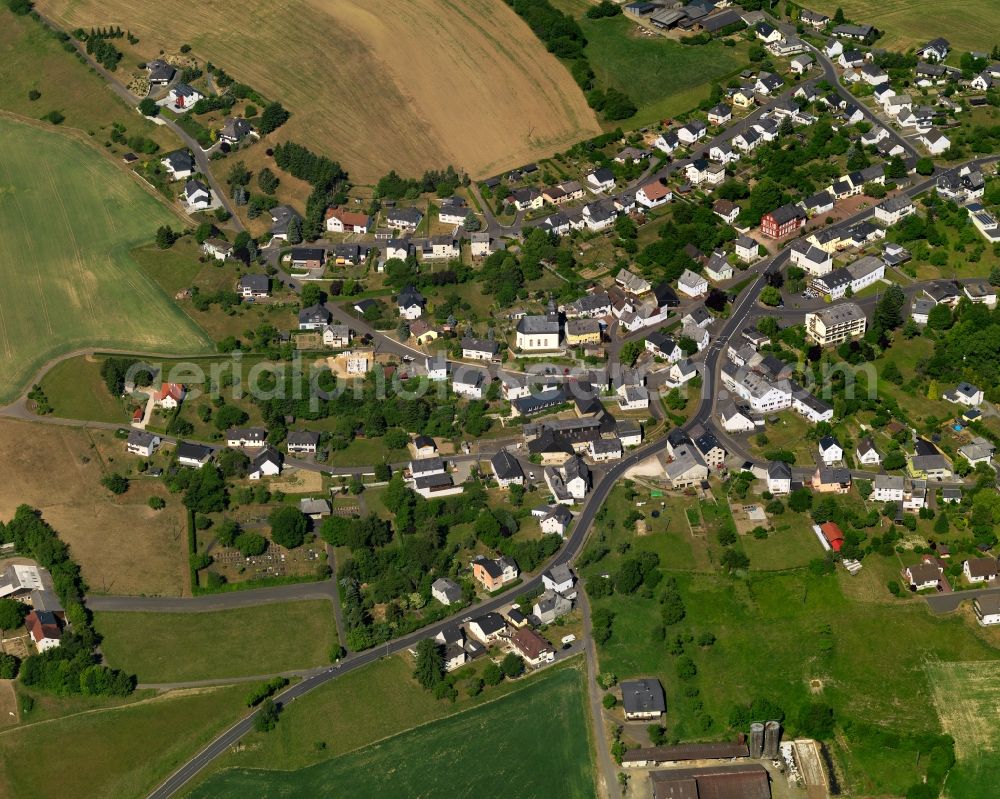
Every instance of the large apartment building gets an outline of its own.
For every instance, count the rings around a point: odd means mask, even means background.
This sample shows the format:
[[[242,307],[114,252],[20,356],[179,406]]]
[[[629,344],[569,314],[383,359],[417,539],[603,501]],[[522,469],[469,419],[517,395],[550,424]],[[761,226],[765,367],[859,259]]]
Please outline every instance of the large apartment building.
[[[805,314],[806,335],[810,340],[821,346],[836,346],[850,339],[864,335],[867,322],[864,312],[857,303],[847,302]]]

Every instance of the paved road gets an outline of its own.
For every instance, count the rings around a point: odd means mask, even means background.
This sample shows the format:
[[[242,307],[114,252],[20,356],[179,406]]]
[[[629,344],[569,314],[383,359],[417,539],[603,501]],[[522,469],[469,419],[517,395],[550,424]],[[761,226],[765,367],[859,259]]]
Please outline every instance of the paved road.
[[[994,587],[959,591],[929,595],[925,597],[928,607],[936,614],[942,614],[952,612],[958,609],[962,602],[971,601],[977,597],[992,595],[1000,595],[1000,587]]]

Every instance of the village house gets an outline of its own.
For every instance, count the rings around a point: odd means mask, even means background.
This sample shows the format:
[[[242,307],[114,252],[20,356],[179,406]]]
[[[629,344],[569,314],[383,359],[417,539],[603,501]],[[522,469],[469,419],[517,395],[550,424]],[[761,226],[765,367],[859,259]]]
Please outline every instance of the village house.
[[[830,493],[845,494],[849,492],[852,481],[849,469],[821,466],[814,472],[811,482],[811,488],[819,493]]]
[[[524,486],[524,475],[521,465],[513,455],[506,449],[501,449],[490,458],[490,464],[494,477],[501,488],[508,488],[512,485]]]
[[[503,556],[493,559],[479,555],[471,563],[474,578],[480,583],[487,592],[494,592],[505,585],[518,579],[520,573],[516,563],[510,557]]]
[[[461,588],[458,584],[449,578],[442,577],[435,580],[431,586],[431,596],[445,606],[461,602],[463,596]]]
[[[483,372],[478,369],[469,367],[458,367],[453,371],[452,386],[452,391],[457,395],[476,400],[482,399],[485,388],[487,384]]]
[[[685,295],[689,297],[699,297],[708,293],[708,281],[702,276],[686,268],[678,279],[677,284],[678,290]]]
[[[397,207],[388,210],[385,215],[386,223],[389,227],[400,230],[409,231],[415,231],[420,224],[423,218],[423,214],[417,209],[412,207]]]
[[[782,461],[771,461],[766,468],[766,478],[767,490],[775,495],[789,494],[791,490],[791,467],[786,463]]]
[[[561,593],[547,588],[537,599],[532,609],[532,616],[541,624],[551,624],[557,619],[571,612],[573,608],[573,601]]]
[[[270,292],[270,279],[268,275],[264,274],[245,274],[240,277],[237,289],[238,293],[242,299],[258,299],[268,297]]]
[[[902,502],[904,497],[905,482],[903,477],[890,475],[876,475],[873,484],[873,491],[870,497],[872,501],[879,502]]]
[[[856,446],[855,455],[857,461],[863,465],[873,465],[877,466],[881,464],[881,456],[875,447],[870,437],[865,437],[860,440]]]
[[[822,347],[838,345],[850,339],[864,335],[868,323],[863,310],[856,303],[847,302],[805,314],[806,337]]]
[[[662,686],[657,678],[641,678],[643,679],[621,681],[620,686],[625,719],[629,721],[656,721],[666,712],[666,703]]]
[[[193,178],[186,181],[183,198],[189,212],[202,211],[211,208],[215,201],[214,197],[210,188],[203,182]]]
[[[337,349],[342,349],[350,346],[351,338],[351,332],[348,325],[342,324],[327,324],[322,329],[322,339],[325,347]]]
[[[326,228],[328,232],[343,233],[350,233],[367,234],[371,226],[371,219],[367,214],[352,212],[340,207],[335,206],[326,210],[325,217]]]
[[[160,445],[161,441],[161,437],[143,430],[131,429],[125,444],[128,452],[143,457],[150,457]]]
[[[57,616],[51,611],[32,609],[25,618],[25,626],[38,652],[44,652],[60,645],[62,631]]]
[[[213,451],[210,447],[195,443],[182,441],[177,444],[175,452],[178,462],[182,465],[200,469],[211,459]]]
[[[224,261],[233,255],[234,249],[233,245],[221,238],[208,238],[202,243],[201,248],[203,253],[219,261]]]
[[[988,626],[1000,624],[1000,595],[996,594],[983,594],[973,599],[973,607],[978,623],[983,626]]]
[[[549,642],[536,632],[528,627],[513,630],[509,638],[509,641],[512,651],[521,656],[527,665],[536,668],[545,663],[552,663],[555,658],[555,650]]]
[[[400,317],[406,320],[414,320],[420,318],[426,301],[422,294],[411,285],[409,285],[399,292],[397,296],[397,306]]]
[[[185,388],[182,384],[165,382],[161,384],[160,388],[152,392],[154,406],[169,410],[177,408],[183,400],[186,393]]]
[[[542,351],[559,349],[560,327],[558,315],[552,310],[547,315],[526,316],[519,320],[515,332],[515,346],[519,349],[525,351]]]
[[[266,443],[267,433],[267,429],[253,427],[241,428],[235,427],[227,430],[226,435],[227,446],[233,448],[257,448],[264,447]]]
[[[984,397],[984,392],[976,386],[965,381],[961,381],[954,390],[943,393],[942,398],[947,401],[958,404],[975,407],[980,405],[983,401]]]
[[[272,477],[280,474],[282,466],[282,456],[277,450],[268,445],[263,448],[262,451],[252,458],[247,477],[251,480],[258,480],[264,477]]]
[[[320,330],[330,322],[331,318],[330,312],[322,305],[317,304],[300,310],[298,313],[298,330]]]
[[[995,580],[998,572],[997,563],[997,559],[993,557],[977,557],[965,560],[963,564],[963,574],[968,582],[975,584],[990,582]]]
[[[920,563],[904,568],[904,574],[911,589],[917,591],[932,588],[939,588],[942,574],[944,569],[934,561],[925,560]]]
[[[469,622],[469,632],[484,645],[492,644],[501,638],[507,632],[507,625],[505,621],[498,613],[490,612]]]
[[[195,160],[189,150],[181,149],[170,153],[161,159],[161,163],[173,182],[191,177],[197,170]]]
[[[286,447],[289,454],[314,454],[317,452],[320,436],[317,432],[305,430],[298,431],[289,431],[286,440]]]
[[[252,128],[249,122],[241,117],[227,119],[219,132],[219,139],[226,144],[233,146],[237,144],[250,134]]]
[[[499,355],[500,346],[497,341],[476,339],[468,336],[461,339],[462,357],[466,359],[486,361],[492,361]]]
[[[565,505],[555,504],[533,509],[532,514],[539,519],[540,530],[545,534],[554,534],[564,537],[569,525],[573,518],[572,513]]]
[[[662,205],[671,201],[672,197],[672,191],[663,181],[656,181],[651,183],[644,185],[636,192],[636,203],[641,206],[647,208],[653,208]]]

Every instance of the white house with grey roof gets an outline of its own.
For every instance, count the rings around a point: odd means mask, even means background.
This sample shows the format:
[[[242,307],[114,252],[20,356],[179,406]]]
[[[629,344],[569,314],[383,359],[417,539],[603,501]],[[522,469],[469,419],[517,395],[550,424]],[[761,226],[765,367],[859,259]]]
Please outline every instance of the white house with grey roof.
[[[490,458],[490,464],[495,478],[501,488],[508,488],[512,485],[524,485],[524,475],[521,465],[513,455],[506,449],[502,448]]]
[[[708,282],[705,277],[694,272],[686,268],[679,278],[677,283],[679,291],[689,297],[699,297],[708,293]]]
[[[515,334],[515,346],[519,349],[526,352],[554,350],[559,349],[560,327],[558,315],[553,312],[544,315],[526,316],[518,321]]]
[[[144,430],[133,429],[130,432],[126,441],[127,452],[144,457],[150,457],[156,450],[160,446],[161,440],[160,436],[148,432]]]

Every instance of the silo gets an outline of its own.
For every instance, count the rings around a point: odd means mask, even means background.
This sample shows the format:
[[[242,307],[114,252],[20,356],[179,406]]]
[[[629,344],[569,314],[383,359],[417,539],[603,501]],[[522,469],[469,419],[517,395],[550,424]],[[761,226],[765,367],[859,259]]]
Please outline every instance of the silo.
[[[750,758],[760,758],[763,752],[765,732],[765,727],[763,723],[757,722],[751,723],[750,736]]]
[[[774,759],[778,757],[781,732],[781,724],[777,721],[773,720],[766,723],[764,731],[764,737],[763,754],[765,758]]]

